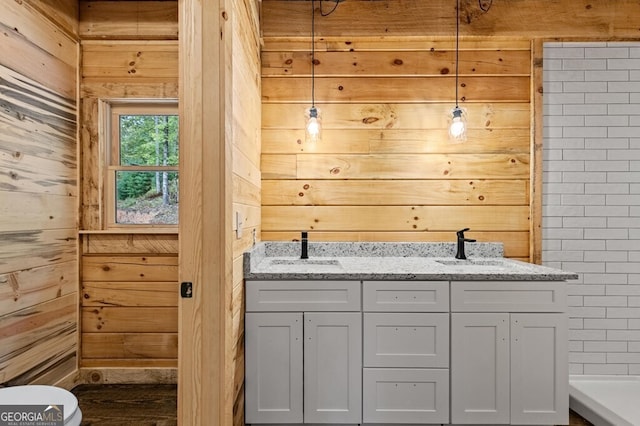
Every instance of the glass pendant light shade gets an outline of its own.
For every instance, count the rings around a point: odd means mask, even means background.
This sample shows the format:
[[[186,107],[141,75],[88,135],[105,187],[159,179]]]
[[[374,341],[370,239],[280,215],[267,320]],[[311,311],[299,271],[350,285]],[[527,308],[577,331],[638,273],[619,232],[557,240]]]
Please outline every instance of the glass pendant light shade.
[[[305,142],[310,143],[316,143],[321,141],[321,117],[320,112],[315,105],[315,67],[316,63],[315,52],[315,0],[312,0],[311,5],[312,10],[311,17],[311,107],[305,110],[306,125],[305,126]]]
[[[314,106],[313,106],[306,110],[305,114],[306,120],[305,137],[305,141],[309,143],[315,143],[321,141],[321,118],[320,111]]]
[[[450,125],[449,130],[449,135],[452,140],[461,142],[466,140],[466,132],[467,128],[466,115],[465,111],[457,106],[452,110],[452,116]]]
[[[460,0],[456,0],[456,23],[455,46],[455,98],[456,104],[454,108],[451,112],[451,121],[449,127],[449,137],[452,142],[462,142],[466,141],[467,122],[466,121],[466,111],[462,109],[458,106],[459,94],[458,95],[459,79],[459,37],[460,33],[459,26],[460,20],[459,16],[460,8]]]

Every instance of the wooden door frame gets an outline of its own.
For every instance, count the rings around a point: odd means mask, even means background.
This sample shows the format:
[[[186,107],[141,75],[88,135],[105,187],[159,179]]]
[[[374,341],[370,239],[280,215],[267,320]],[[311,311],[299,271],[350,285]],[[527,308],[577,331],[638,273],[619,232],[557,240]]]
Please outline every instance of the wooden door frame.
[[[180,151],[180,170],[179,281],[192,283],[192,297],[179,299],[178,404],[178,424],[187,426],[208,425],[230,425],[232,421],[232,409],[231,328],[232,254],[230,134],[226,127],[230,110],[230,92],[231,36],[227,4],[228,0],[179,0],[179,50],[180,76],[179,81]]]

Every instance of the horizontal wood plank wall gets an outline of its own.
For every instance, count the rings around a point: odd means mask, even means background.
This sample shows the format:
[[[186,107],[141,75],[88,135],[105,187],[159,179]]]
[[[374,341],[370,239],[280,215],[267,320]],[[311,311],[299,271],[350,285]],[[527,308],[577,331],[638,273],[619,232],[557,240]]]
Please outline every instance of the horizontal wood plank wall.
[[[152,367],[174,372],[177,367],[178,306],[178,233],[149,233],[139,229],[128,233],[104,233],[104,217],[101,145],[105,142],[99,131],[98,103],[115,99],[178,99],[178,83],[177,2],[173,1],[80,1],[79,6],[80,19],[79,28],[82,52],[81,75],[81,160],[80,171],[82,176],[80,222],[83,231],[81,261],[82,286],[81,309],[81,367],[90,381],[165,381],[176,374],[146,374],[143,368]],[[121,375],[108,375],[115,368],[129,369],[132,373]]]
[[[78,57],[77,18],[72,18],[74,7],[63,8],[58,11],[48,2],[26,2],[4,2],[0,21],[3,37],[0,59],[0,206],[0,385],[33,384],[54,384],[72,375],[77,368],[78,333],[77,190],[77,133],[76,76]]]
[[[620,38],[638,38],[637,24],[638,4],[636,0],[612,0],[605,2],[595,2],[591,0],[556,0],[544,3],[544,7],[538,2],[499,0],[481,3],[474,0],[461,0],[460,4],[461,10],[461,34],[485,37],[498,36],[536,38],[570,37],[611,39]],[[322,36],[361,36],[410,37],[418,35],[449,36],[456,31],[456,2],[448,0],[404,0],[400,2],[393,0],[351,0],[340,3],[340,11],[316,22],[317,32]],[[262,28],[264,36],[298,36],[307,37],[310,31],[310,7],[307,1],[275,0],[262,0],[263,13]],[[325,13],[333,6],[327,1],[324,5]],[[481,5],[490,6],[486,12],[481,9]]]
[[[82,275],[82,310],[81,367],[91,368],[106,367],[177,367],[177,331],[178,278],[177,267],[178,239],[176,234],[156,235],[134,234],[84,234],[83,238]]]
[[[262,57],[263,110],[262,155],[262,240],[290,240],[298,238],[300,231],[309,229],[311,241],[454,241],[457,229],[472,228],[468,235],[478,241],[503,241],[507,257],[529,260],[529,243],[531,114],[530,91],[531,48],[528,39],[470,39],[461,41],[459,57],[459,104],[467,110],[469,129],[467,143],[453,143],[448,140],[447,128],[451,110],[455,104],[455,41],[450,38],[416,37],[409,38],[323,37],[316,41],[315,93],[316,103],[322,114],[323,133],[321,142],[311,145],[304,142],[304,110],[311,105],[310,39],[265,36]],[[271,10],[264,10],[269,23]]]
[[[244,317],[245,305],[244,300],[243,253],[252,247],[255,235],[257,240],[260,233],[260,162],[261,140],[260,136],[261,120],[260,42],[259,35],[259,5],[257,1],[233,0],[232,5],[232,105],[231,109],[232,119],[233,158],[232,173],[233,186],[232,191],[233,211],[238,213],[242,219],[241,236],[234,238],[233,254],[232,333],[233,346],[230,351],[232,357],[233,377],[232,403],[234,425],[239,426],[244,425]],[[234,222],[234,229],[239,226]]]

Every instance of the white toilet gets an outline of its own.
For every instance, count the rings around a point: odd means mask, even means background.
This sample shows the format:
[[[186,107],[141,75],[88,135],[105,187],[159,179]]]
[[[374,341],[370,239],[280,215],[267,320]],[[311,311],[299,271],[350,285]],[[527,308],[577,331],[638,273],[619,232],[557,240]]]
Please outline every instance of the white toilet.
[[[25,386],[17,386],[0,388],[0,403],[4,405],[60,405],[64,406],[64,425],[73,426],[77,426],[81,425],[82,415],[77,399],[71,392],[58,387],[41,385],[27,385]]]

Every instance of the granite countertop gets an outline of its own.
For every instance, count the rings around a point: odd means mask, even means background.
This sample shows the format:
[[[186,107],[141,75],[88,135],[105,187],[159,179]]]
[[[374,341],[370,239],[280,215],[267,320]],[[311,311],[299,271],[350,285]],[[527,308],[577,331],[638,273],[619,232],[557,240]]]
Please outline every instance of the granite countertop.
[[[503,247],[501,243],[467,243],[465,247],[467,260],[455,260],[456,243],[321,243],[309,242],[308,251],[309,259],[300,259],[300,243],[290,242],[262,242],[244,254],[244,278],[251,280],[316,280],[320,279],[343,280],[502,280],[557,281],[577,278],[577,274],[560,270],[509,259],[503,257]]]

